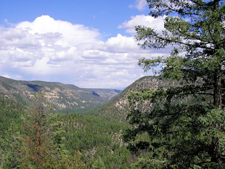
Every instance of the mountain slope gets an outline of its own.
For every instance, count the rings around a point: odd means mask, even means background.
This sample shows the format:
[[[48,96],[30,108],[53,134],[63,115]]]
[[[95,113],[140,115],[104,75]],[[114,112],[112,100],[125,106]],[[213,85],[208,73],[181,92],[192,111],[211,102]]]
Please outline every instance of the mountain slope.
[[[31,103],[33,96],[39,91],[45,91],[45,95],[49,103],[52,104],[55,110],[59,110],[70,109],[74,111],[78,111],[95,107],[100,105],[106,102],[118,94],[118,90],[108,89],[85,89],[72,85],[64,84],[55,82],[33,81],[19,81],[3,77],[0,76],[0,91],[10,98],[17,102],[27,105]]]
[[[128,112],[129,112],[129,108],[127,95],[132,91],[139,91],[145,89],[155,89],[159,87],[167,88],[170,86],[178,85],[178,84],[175,80],[161,79],[160,77],[154,76],[146,76],[137,80],[125,89],[114,98],[105,104],[86,112],[86,114],[90,114],[103,117],[105,119],[110,120],[112,119],[122,121],[126,121],[126,117]]]

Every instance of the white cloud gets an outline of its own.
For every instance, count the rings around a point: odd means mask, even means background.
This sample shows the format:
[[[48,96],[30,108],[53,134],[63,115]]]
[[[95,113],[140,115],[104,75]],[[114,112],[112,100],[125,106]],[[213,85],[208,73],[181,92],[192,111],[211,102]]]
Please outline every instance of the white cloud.
[[[9,78],[11,77],[7,74],[2,74],[4,75],[0,75],[7,78]]]
[[[115,52],[118,51],[122,52],[126,52],[130,51],[131,52],[135,50],[139,50],[139,47],[137,46],[137,42],[134,37],[129,37],[123,36],[120,34],[119,33],[116,37],[112,37],[107,40],[106,43],[105,43],[109,50],[111,50]]]
[[[130,84],[135,80],[140,77],[143,71],[137,64],[138,59],[143,57],[163,55],[163,50],[154,55],[150,55],[151,50],[144,50],[139,47],[134,37],[129,37],[119,34],[115,37],[111,37],[104,41],[101,40],[101,35],[98,30],[89,28],[83,25],[70,23],[66,21],[56,20],[48,16],[40,16],[32,22],[22,22],[12,27],[0,27],[0,72],[4,75],[8,75],[12,78],[23,80],[37,80],[58,81],[64,83],[69,83],[77,85],[81,87],[124,87]],[[131,29],[132,26],[142,22],[145,24],[149,22],[156,23],[156,21],[152,21],[152,19],[141,15],[141,16],[132,17],[130,21],[124,22],[121,27]],[[141,22],[137,22],[138,18],[143,20]]]
[[[136,0],[136,5],[129,5],[130,8],[136,8],[141,11],[141,10],[145,10],[147,5],[148,5],[146,0]]]
[[[126,32],[131,34],[135,34],[136,33],[135,28],[135,26],[139,25],[153,28],[154,29],[158,32],[161,32],[164,28],[164,18],[166,17],[161,17],[155,18],[151,16],[139,15],[135,15],[137,16],[132,16],[131,19],[132,20],[126,21],[117,27],[120,28],[126,28]]]

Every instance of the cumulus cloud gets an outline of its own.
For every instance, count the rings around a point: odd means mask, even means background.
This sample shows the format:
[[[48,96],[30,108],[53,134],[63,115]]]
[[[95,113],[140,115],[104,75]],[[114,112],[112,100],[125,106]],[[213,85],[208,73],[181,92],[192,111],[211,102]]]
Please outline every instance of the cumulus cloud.
[[[109,50],[114,52],[118,51],[123,52],[129,52],[127,51],[132,52],[136,51],[140,48],[137,46],[137,42],[134,37],[131,37],[123,36],[120,34],[119,33],[116,37],[112,37],[108,39],[105,43],[106,47],[107,46]]]
[[[117,36],[108,38],[106,41],[101,40],[101,35],[97,29],[91,29],[83,25],[70,23],[66,21],[56,20],[49,16],[40,16],[32,22],[25,21],[11,27],[0,27],[0,72],[2,75],[17,79],[24,80],[37,80],[56,81],[73,84],[83,87],[124,87],[130,84],[135,80],[139,78],[143,72],[137,65],[137,62],[139,58],[143,57],[163,55],[163,51],[154,55],[151,54],[151,50],[144,50],[139,47],[134,37],[129,37],[118,34]],[[125,22],[119,27],[127,29],[128,32],[133,33],[132,26],[142,22],[148,26],[151,23],[158,23],[154,19],[142,16],[132,17],[130,21]],[[138,23],[138,19],[142,19],[142,21]]]
[[[120,28],[126,28],[126,32],[131,34],[135,34],[136,33],[135,28],[135,26],[139,25],[153,28],[154,29],[158,31],[156,32],[161,32],[164,28],[164,18],[166,17],[161,17],[161,16],[157,18],[151,17],[153,16],[139,15],[135,15],[137,16],[132,16],[131,19],[132,20],[126,21],[117,27]]]
[[[141,11],[141,10],[145,10],[147,6],[148,5],[146,0],[136,0],[136,4],[134,5],[129,5],[130,8],[136,8]]]

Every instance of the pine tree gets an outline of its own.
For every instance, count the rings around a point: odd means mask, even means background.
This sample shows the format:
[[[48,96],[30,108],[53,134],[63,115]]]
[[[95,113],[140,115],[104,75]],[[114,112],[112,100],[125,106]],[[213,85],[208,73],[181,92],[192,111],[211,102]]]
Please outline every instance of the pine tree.
[[[81,154],[77,153],[73,156],[67,151],[64,145],[65,139],[62,135],[63,135],[65,131],[61,126],[61,122],[58,120],[58,116],[51,113],[51,109],[52,109],[51,105],[47,104],[46,100],[44,96],[44,92],[38,92],[34,98],[34,101],[32,107],[28,108],[26,114],[22,117],[23,121],[23,127],[22,132],[20,137],[22,138],[22,143],[20,155],[21,156],[20,163],[20,168],[33,168],[37,169],[58,168],[62,169],[77,168],[83,168],[83,162],[81,159]]]
[[[39,169],[46,168],[57,168],[58,165],[61,168],[67,168],[62,160],[63,151],[61,151],[61,135],[60,137],[61,130],[59,124],[56,120],[54,116],[50,112],[50,106],[46,102],[43,92],[38,92],[34,99],[32,107],[28,108],[27,112],[23,117],[23,131],[22,135],[24,139],[23,140],[23,146],[21,152],[23,159],[21,159],[21,168],[35,168]]]
[[[195,168],[199,167],[208,168],[221,168],[225,163],[225,112],[224,108],[223,87],[225,83],[224,77],[225,41],[225,5],[223,0],[182,0],[177,1],[171,0],[166,1],[158,0],[147,0],[150,10],[150,16],[157,17],[166,15],[164,23],[165,30],[161,33],[157,33],[154,29],[140,26],[136,27],[137,34],[135,38],[143,42],[140,46],[158,49],[164,48],[169,45],[174,47],[169,57],[159,57],[155,59],[149,59],[143,58],[139,60],[139,65],[147,71],[157,66],[162,66],[160,73],[162,78],[173,79],[179,81],[180,85],[168,87],[168,89],[160,88],[153,90],[146,90],[139,92],[134,92],[129,96],[130,112],[128,116],[128,120],[133,126],[124,136],[125,141],[130,142],[130,148],[136,151],[139,149],[144,149],[149,151],[149,156],[147,157],[163,167],[188,168]],[[144,139],[142,135],[147,133],[150,139]]]

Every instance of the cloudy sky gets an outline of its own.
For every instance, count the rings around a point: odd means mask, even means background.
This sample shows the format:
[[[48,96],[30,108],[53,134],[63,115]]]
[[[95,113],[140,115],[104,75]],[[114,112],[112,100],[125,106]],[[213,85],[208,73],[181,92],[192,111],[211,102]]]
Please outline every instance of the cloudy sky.
[[[59,82],[67,84],[73,84],[80,87],[89,88],[123,88],[129,85],[144,75],[151,75],[151,72],[145,73],[137,64],[139,58],[148,57],[164,56],[168,55],[166,50],[147,50],[141,49],[134,37],[135,33],[134,26],[139,25],[151,26],[159,31],[163,29],[163,18],[154,19],[148,15],[149,10],[145,0],[47,0],[0,0],[0,75],[17,80],[38,80]]]

